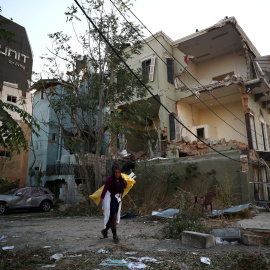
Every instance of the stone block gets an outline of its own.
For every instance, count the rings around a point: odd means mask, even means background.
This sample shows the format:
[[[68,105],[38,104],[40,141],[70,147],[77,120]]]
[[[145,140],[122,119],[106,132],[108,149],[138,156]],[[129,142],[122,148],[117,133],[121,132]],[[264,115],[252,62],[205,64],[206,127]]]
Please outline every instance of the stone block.
[[[239,228],[225,228],[221,229],[213,229],[210,233],[216,237],[219,237],[224,240],[235,241],[240,241],[241,236]]]
[[[185,244],[196,247],[197,248],[209,248],[215,246],[216,243],[215,236],[208,234],[201,233],[189,231],[183,231],[182,234],[182,243]]]
[[[246,244],[244,245],[255,246],[259,246],[264,245],[265,241],[265,238],[261,236],[251,235],[246,234],[242,234],[241,237],[241,243]]]
[[[190,139],[186,136],[183,138],[184,142],[190,142]]]

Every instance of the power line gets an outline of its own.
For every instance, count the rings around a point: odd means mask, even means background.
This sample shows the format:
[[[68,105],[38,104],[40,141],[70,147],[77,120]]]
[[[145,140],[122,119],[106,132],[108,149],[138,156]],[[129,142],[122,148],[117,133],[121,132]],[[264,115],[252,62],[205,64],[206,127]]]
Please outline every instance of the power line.
[[[111,49],[123,63],[126,67],[131,73],[140,83],[161,106],[179,123],[189,132],[204,144],[211,149],[224,157],[234,161],[242,163],[240,162],[242,161],[234,159],[220,152],[211,146],[206,143],[196,135],[189,129],[171,113],[165,105],[155,97],[155,96],[149,89],[141,80],[129,66],[125,61],[119,54],[104,35],[95,24],[80,5],[77,0],[74,0],[75,4],[76,3],[83,13],[93,26],[103,39],[108,45]]]
[[[147,45],[158,57],[167,67],[167,64],[160,56],[149,44],[142,36],[132,25],[126,18],[122,13],[116,6],[113,2],[112,0],[110,0],[110,1],[118,11],[121,15],[126,21],[126,22],[130,24],[130,25],[139,35],[142,39]],[[214,114],[222,121],[230,127],[235,131],[241,135],[248,139],[248,137],[247,136],[236,129],[226,121],[222,118],[202,100],[197,96],[197,99],[202,103]],[[180,80],[188,89],[188,90],[194,94],[192,90],[181,80]],[[157,40],[168,53],[172,56],[162,44]],[[173,70],[169,67],[170,71],[176,76],[176,75]],[[176,59],[179,64],[180,62],[175,58],[173,59]]]
[[[201,90],[205,89],[208,92],[210,91],[200,83],[185,67],[175,58],[174,58],[171,54],[166,48],[154,35],[143,23],[131,10],[127,5],[120,0],[120,1],[129,11],[143,26],[151,35],[166,51],[168,53],[176,60],[191,77],[204,89]],[[220,105],[221,105],[230,113],[243,124],[246,126],[246,123],[243,121],[237,116],[232,112],[223,104],[211,93],[209,93],[215,100],[217,100]],[[260,136],[263,137],[262,135],[256,132],[256,130],[250,129]],[[191,91],[187,86],[181,79],[180,81]],[[262,145],[264,144],[259,143]],[[246,137],[245,134],[244,136]]]

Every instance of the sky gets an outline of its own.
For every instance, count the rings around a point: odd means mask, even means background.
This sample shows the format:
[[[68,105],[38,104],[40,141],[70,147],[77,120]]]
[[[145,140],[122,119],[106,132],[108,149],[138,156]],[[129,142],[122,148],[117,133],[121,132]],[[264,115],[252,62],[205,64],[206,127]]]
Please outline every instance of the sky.
[[[176,40],[194,33],[196,29],[201,30],[206,28],[215,24],[226,16],[230,17],[234,16],[242,28],[261,55],[270,55],[270,48],[269,21],[270,1],[268,0],[231,0],[222,1],[212,0],[191,0],[187,1],[177,0],[138,0],[133,3],[132,11],[146,26],[153,34],[161,30],[167,34],[172,40]],[[3,9],[1,15],[10,19],[24,27],[28,35],[34,56],[33,65],[33,71],[40,73],[42,69],[43,62],[39,57],[49,52],[48,49],[52,47],[48,34],[54,33],[60,30],[69,35],[74,35],[74,31],[71,24],[67,22],[64,13],[71,4],[76,2],[72,0],[0,0],[0,7]],[[75,26],[78,31],[87,24],[84,19]],[[74,38],[72,45],[76,51],[77,45]],[[145,37],[151,36],[150,32],[144,31]],[[131,16],[131,21],[137,20]],[[111,0],[104,0],[109,3]]]

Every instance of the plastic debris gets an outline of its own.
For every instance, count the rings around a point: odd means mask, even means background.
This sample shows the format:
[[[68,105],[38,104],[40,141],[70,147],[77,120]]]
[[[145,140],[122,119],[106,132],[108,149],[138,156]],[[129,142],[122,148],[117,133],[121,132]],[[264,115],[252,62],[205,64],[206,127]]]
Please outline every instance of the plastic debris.
[[[212,213],[212,217],[219,216],[224,214],[235,213],[239,212],[245,209],[250,209],[248,208],[252,207],[252,204],[248,203],[246,204],[240,205],[232,207],[222,210],[213,210]]]
[[[63,254],[55,254],[51,256],[50,259],[55,259],[57,261],[61,259],[62,257],[63,259]]]
[[[0,238],[0,243],[3,239],[4,241],[5,236],[3,236]]]
[[[223,238],[217,237],[216,238],[216,244],[221,244],[225,245],[223,244],[228,245],[226,244],[230,245],[234,245],[238,244],[238,241],[232,241],[232,242],[221,239]]]
[[[168,209],[162,212],[154,211],[152,211],[152,216],[162,217],[165,218],[173,218],[173,214],[174,215],[180,212],[179,211],[178,209]]]
[[[110,252],[106,250],[105,250],[101,248],[101,249],[96,252],[96,253],[100,253],[105,254]]]
[[[109,258],[107,259],[100,264],[102,266],[124,266],[128,267],[129,265],[129,264],[126,260],[122,260],[112,259]]]
[[[126,252],[125,255],[133,255],[137,254],[137,252]]]
[[[211,263],[210,259],[206,257],[201,257],[200,259],[202,263],[210,265]]]
[[[143,269],[147,267],[148,266],[143,263],[139,262],[133,262],[129,264],[128,268],[132,270],[135,269]]]
[[[51,248],[51,246],[43,246],[44,249]]]
[[[14,246],[5,246],[7,247],[2,247],[2,250],[9,250],[14,249]]]
[[[57,265],[53,264],[55,265],[45,265],[40,268],[53,268]]]

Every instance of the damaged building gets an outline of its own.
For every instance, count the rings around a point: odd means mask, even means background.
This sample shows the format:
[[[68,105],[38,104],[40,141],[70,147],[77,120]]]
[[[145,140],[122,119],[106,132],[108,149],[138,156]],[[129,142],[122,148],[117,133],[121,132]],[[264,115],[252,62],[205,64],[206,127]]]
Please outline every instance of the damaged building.
[[[180,158],[196,157],[196,161],[203,160],[210,155],[214,156],[225,155],[222,160],[218,157],[214,167],[226,161],[226,156],[233,158],[239,165],[239,170],[235,170],[237,174],[241,173],[245,175],[245,181],[241,175],[241,183],[240,193],[245,193],[241,202],[255,201],[266,202],[270,201],[269,178],[269,129],[270,87],[269,80],[270,56],[261,56],[246,34],[238,24],[234,17],[226,18],[215,25],[175,41],[173,41],[162,31],[146,39],[140,57],[129,60],[132,67],[142,67],[142,76],[146,76],[152,92],[171,113],[169,114],[149,95],[148,100],[153,106],[153,120],[147,126],[137,128],[142,132],[134,138],[127,134],[125,138],[126,148],[131,152],[146,151],[148,158],[160,156],[170,158]]]

